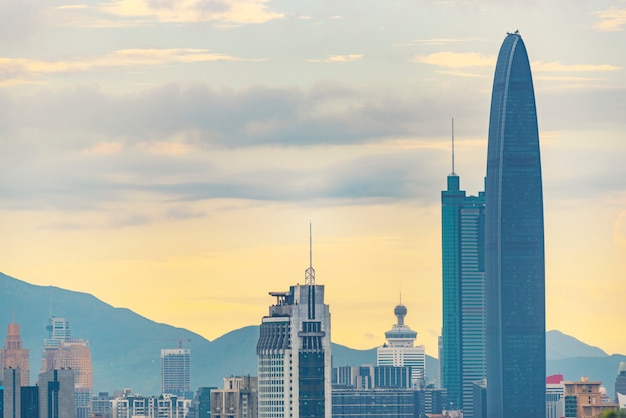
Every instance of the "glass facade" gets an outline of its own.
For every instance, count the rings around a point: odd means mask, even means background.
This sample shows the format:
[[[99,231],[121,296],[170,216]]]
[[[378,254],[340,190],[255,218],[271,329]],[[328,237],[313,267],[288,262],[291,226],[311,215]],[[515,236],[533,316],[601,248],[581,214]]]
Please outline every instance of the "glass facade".
[[[442,384],[447,390],[448,402],[453,408],[462,409],[466,417],[473,417],[473,382],[484,378],[486,374],[485,353],[485,329],[484,246],[485,200],[484,192],[479,192],[479,196],[467,196],[465,191],[460,190],[460,178],[453,172],[448,178],[448,189],[442,192],[442,250],[443,318],[441,356],[440,362],[441,366]]]
[[[263,317],[256,349],[258,364],[258,418],[289,418],[300,417],[331,418],[330,314],[328,305],[324,304],[324,286],[320,285],[291,286],[289,292],[269,292],[277,299],[275,305],[270,306],[269,315]]]
[[[332,395],[332,418],[365,417],[414,418],[416,415],[416,391],[408,389],[372,389],[368,390],[346,389],[341,390],[333,390]]]
[[[533,86],[530,65],[524,44],[518,33],[507,35],[499,52],[493,86],[489,129],[486,190],[486,232],[487,371],[488,417],[545,417],[545,289],[542,187],[538,130]]]

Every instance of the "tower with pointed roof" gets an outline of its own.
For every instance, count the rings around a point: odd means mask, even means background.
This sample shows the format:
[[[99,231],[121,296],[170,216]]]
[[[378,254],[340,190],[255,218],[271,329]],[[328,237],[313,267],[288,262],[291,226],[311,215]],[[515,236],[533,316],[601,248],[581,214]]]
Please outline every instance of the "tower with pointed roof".
[[[539,135],[533,83],[529,59],[523,40],[517,31],[506,35],[498,54],[493,85],[489,124],[486,189],[485,236],[487,387],[487,412],[489,418],[521,418],[545,416],[545,386],[546,366],[544,225]]]
[[[12,324],[8,324],[7,336],[5,342],[4,349],[0,350],[0,370],[4,370],[5,368],[20,369],[20,386],[29,386],[30,377],[29,366],[29,350],[24,348],[20,332],[20,325],[13,320]]]
[[[415,342],[417,338],[417,332],[412,330],[404,323],[404,319],[408,311],[406,307],[400,302],[394,309],[394,314],[397,318],[397,323],[393,325],[392,329],[385,333],[386,343],[382,346],[377,348],[377,366],[411,366],[411,379],[413,387],[423,387],[425,383],[425,349],[423,345],[415,346]]]

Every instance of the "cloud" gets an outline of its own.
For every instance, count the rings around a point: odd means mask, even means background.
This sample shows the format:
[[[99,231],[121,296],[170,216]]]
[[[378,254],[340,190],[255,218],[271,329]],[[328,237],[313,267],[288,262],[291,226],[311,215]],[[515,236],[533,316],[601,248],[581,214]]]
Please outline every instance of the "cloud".
[[[443,38],[433,38],[431,39],[417,39],[410,42],[404,45],[408,46],[417,45],[424,46],[422,45],[431,46],[439,46],[455,44],[470,42],[470,39],[465,39]]]
[[[92,224],[97,227],[113,228],[144,224],[161,218],[181,220],[206,216],[188,206],[192,202],[219,199],[241,199],[261,201],[313,201],[342,202],[416,199],[438,192],[433,189],[437,183],[431,174],[444,156],[435,143],[429,148],[404,149],[391,144],[385,147],[358,150],[350,146],[339,146],[329,150],[326,146],[297,149],[278,149],[270,147],[218,151],[197,149],[192,153],[180,156],[147,154],[137,149],[127,149],[118,154],[94,155],[75,154],[61,158],[30,159],[13,168],[6,167],[0,187],[3,198],[0,206],[4,208],[35,210],[101,212],[110,214],[103,217],[93,218]],[[71,222],[69,226],[64,223],[53,227],[76,228],[80,226]],[[123,208],[127,205],[134,207],[134,211],[128,212]],[[149,208],[157,208],[156,213]]]
[[[169,0],[119,0],[103,5],[101,10],[110,14],[122,17],[143,17],[162,22],[218,22],[235,25],[264,23],[276,19],[284,18],[284,14],[270,11],[267,5],[269,0]]]
[[[177,155],[183,155],[187,154],[192,151],[192,148],[187,144],[176,142],[157,141],[159,142],[142,142],[138,144],[139,148],[153,154],[174,156]]]
[[[488,67],[493,68],[496,62],[496,57],[477,53],[438,52],[433,54],[423,55],[417,55],[413,57],[412,62],[421,63],[452,69],[453,70],[441,70],[439,73],[462,77],[485,77],[485,74],[475,73],[458,70],[465,68],[484,68]],[[560,72],[564,73],[581,72],[608,72],[621,70],[622,68],[618,66],[607,64],[564,64],[558,61],[552,62],[535,61],[531,64],[533,72],[551,72],[556,73]],[[570,77],[563,80],[573,81]]]
[[[92,85],[60,89],[40,89],[32,95],[0,91],[0,165],[2,169],[0,184],[1,206],[15,209],[73,211],[107,211],[114,205],[139,201],[160,204],[218,199],[245,199],[261,201],[341,201],[415,198],[437,182],[426,171],[446,154],[438,142],[430,139],[448,128],[449,107],[444,101],[404,98],[326,83],[310,89],[255,87],[238,90],[211,88],[203,83],[166,85],[129,93],[108,93]],[[140,217],[100,219],[93,225],[118,227],[146,222],[162,216],[151,212],[149,219]],[[458,98],[458,105],[470,112],[479,108]],[[183,218],[196,214],[172,213],[167,218]],[[446,121],[439,129],[436,120]],[[471,131],[469,122],[464,128]]]
[[[621,211],[616,220],[614,224],[614,240],[616,244],[622,247],[626,248],[626,211]]]
[[[255,87],[240,90],[214,89],[204,84],[183,84],[171,84],[128,94],[107,94],[93,86],[80,86],[71,89],[43,90],[35,97],[26,96],[0,106],[0,117],[5,119],[0,129],[13,131],[15,135],[32,135],[45,134],[56,147],[75,148],[75,141],[80,141],[79,151],[103,152],[111,148],[91,148],[101,143],[121,142],[133,147],[143,143],[142,149],[153,153],[182,154],[189,150],[184,146],[217,147],[232,148],[276,144],[287,146],[298,146],[316,144],[332,144],[369,143],[391,138],[416,137],[428,137],[438,131],[432,120],[448,120],[450,108],[445,99],[411,98],[388,96],[377,96],[361,89],[330,85],[320,85],[310,89]],[[461,98],[454,102],[464,111],[458,117],[480,111],[478,107]],[[2,106],[11,111],[2,117]],[[473,128],[468,124],[464,128],[469,133]],[[50,137],[52,131],[56,134],[54,139]]]
[[[2,16],[2,23],[0,26],[0,40],[7,42],[20,43],[29,38],[31,34],[37,30],[41,20],[41,16],[43,8],[40,2],[32,0],[22,0],[18,1],[4,1],[0,2],[0,16]]]
[[[363,58],[363,54],[346,54],[342,55],[329,55],[323,59],[312,59],[306,60],[309,62],[338,63],[339,62],[353,62],[359,60]]]
[[[213,61],[237,61],[241,59],[226,54],[212,53],[206,49],[171,48],[169,49],[130,49],[118,50],[103,56],[80,60],[56,61],[49,61],[21,58],[0,58],[0,83],[10,86],[35,76],[53,73],[68,73],[84,71],[101,68],[149,66],[177,63],[189,63]]]
[[[124,144],[120,142],[103,142],[96,144],[92,147],[83,151],[84,155],[107,155],[116,154],[122,151],[124,147]]]
[[[622,68],[617,66],[606,64],[581,64],[567,65],[557,61],[555,62],[550,62],[536,61],[532,63],[532,70],[538,72],[604,72],[621,70]]]
[[[599,31],[622,31],[625,24],[626,26],[626,9],[612,6],[605,10],[595,12],[594,14],[599,21],[593,24],[593,28]]]
[[[437,72],[440,74],[444,74],[451,75],[457,77],[479,78],[483,78],[488,76],[486,74],[470,73],[471,72],[457,71],[441,70]]]
[[[494,67],[496,60],[496,56],[489,55],[485,55],[478,53],[459,53],[446,51],[444,52],[439,52],[426,55],[417,55],[413,57],[412,62],[434,65],[442,67],[453,68],[484,67]]]
[[[58,10],[83,10],[88,8],[89,7],[85,4],[65,4],[67,5],[62,5],[57,7]]]

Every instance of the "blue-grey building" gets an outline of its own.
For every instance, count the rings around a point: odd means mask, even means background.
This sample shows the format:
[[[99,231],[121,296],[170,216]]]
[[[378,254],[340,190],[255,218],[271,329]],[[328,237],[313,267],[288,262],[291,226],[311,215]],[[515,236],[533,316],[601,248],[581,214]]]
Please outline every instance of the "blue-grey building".
[[[39,418],[75,418],[74,383],[74,370],[70,369],[54,369],[40,374],[38,379],[39,399]]]
[[[39,418],[39,388],[36,386],[21,386],[21,405],[20,410],[21,414],[21,418]]]
[[[20,388],[21,380],[21,370],[13,368],[5,368],[2,372],[4,389],[3,398],[3,409],[4,415],[8,418],[20,418],[21,414],[20,410],[21,404],[21,392]]]
[[[332,391],[332,418],[339,418],[364,417],[381,418],[414,418],[417,416],[416,399],[416,391],[413,389],[338,389]]]
[[[447,178],[447,189],[441,192],[442,212],[442,272],[443,320],[440,356],[442,386],[447,389],[448,406],[457,409],[462,409],[465,417],[473,418],[473,382],[482,379],[486,376],[485,345],[485,279],[484,264],[485,198],[484,192],[479,192],[478,196],[468,196],[460,187],[460,178],[454,171],[454,162],[452,172]]]
[[[211,418],[211,390],[215,390],[219,388],[215,387],[199,387],[197,391],[192,404],[192,410],[188,411],[191,416],[190,418]]]
[[[485,244],[487,335],[487,409],[489,418],[545,417],[545,380],[546,376],[545,353],[545,293],[544,234],[541,169],[537,119],[531,70],[525,46],[519,32],[507,34],[499,53],[495,72],[490,113],[486,185]]]
[[[385,388],[408,389],[413,388],[412,379],[412,372],[410,366],[374,366],[370,364],[366,364],[358,366],[345,366],[335,367],[332,369],[333,377],[332,381],[333,389],[378,389]]]

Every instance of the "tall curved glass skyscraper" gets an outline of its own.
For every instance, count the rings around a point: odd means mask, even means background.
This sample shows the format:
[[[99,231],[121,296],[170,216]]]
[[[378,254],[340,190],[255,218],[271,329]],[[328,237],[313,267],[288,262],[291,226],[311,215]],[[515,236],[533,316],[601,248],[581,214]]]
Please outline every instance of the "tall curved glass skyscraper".
[[[533,85],[530,66],[525,46],[520,35],[516,32],[506,36],[498,56],[493,86],[489,127],[486,192],[485,233],[485,263],[487,331],[487,411],[490,418],[512,418],[545,417],[545,285],[542,186],[538,129]]]

